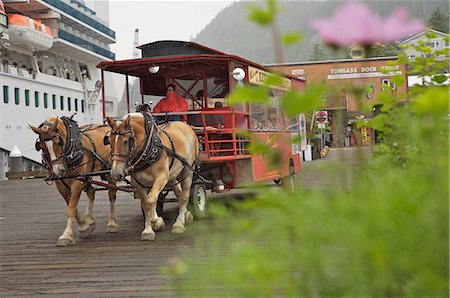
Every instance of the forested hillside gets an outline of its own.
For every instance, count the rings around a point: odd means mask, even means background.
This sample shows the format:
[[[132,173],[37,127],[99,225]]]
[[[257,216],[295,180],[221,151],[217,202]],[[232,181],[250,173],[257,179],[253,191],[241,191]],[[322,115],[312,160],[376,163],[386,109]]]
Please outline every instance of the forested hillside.
[[[262,1],[253,2],[237,2],[224,9],[195,37],[193,41],[229,54],[234,54],[261,64],[268,64],[275,63],[274,52],[272,45],[272,37],[269,31],[249,21],[247,4],[262,4]],[[302,36],[302,42],[284,49],[284,62],[294,62],[346,58],[348,54],[345,50],[337,53],[325,47],[309,24],[313,19],[330,17],[336,9],[342,5],[343,1],[332,0],[324,1],[306,1],[297,0],[293,1],[280,1],[283,10],[278,17],[278,23],[282,33],[300,32]],[[438,7],[444,12],[449,13],[449,0],[411,0],[407,1],[371,0],[363,0],[377,13],[381,15],[389,15],[399,6],[407,7],[412,17],[427,20]],[[140,102],[140,92],[137,80],[130,89],[132,106],[130,110],[134,110],[134,102]],[[127,104],[124,96],[119,108],[119,114],[125,113]]]
[[[235,54],[250,60],[264,64],[275,63],[274,53],[272,45],[272,38],[268,30],[248,21],[248,14],[247,5],[252,4],[262,4],[262,1],[254,2],[241,2],[235,3],[224,9],[195,37],[193,41],[230,54]],[[278,23],[283,34],[295,31],[301,33],[303,38],[302,42],[284,49],[284,62],[305,61],[311,60],[312,48],[321,41],[310,26],[311,19],[330,17],[337,7],[341,6],[344,1],[279,1],[283,9],[278,18]],[[439,6],[443,12],[449,12],[449,0],[380,1],[364,0],[372,10],[381,15],[389,15],[399,6],[407,7],[412,17],[427,20],[433,11]],[[346,57],[346,53],[334,53],[321,44],[321,49],[325,50],[325,57],[333,59]]]

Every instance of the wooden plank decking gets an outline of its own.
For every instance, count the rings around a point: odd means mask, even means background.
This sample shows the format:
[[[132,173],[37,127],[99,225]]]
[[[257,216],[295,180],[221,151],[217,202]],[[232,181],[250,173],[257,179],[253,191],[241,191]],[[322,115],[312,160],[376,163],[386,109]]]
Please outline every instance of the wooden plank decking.
[[[143,226],[143,219],[139,201],[135,200],[128,194],[120,193],[116,205],[116,212],[120,227],[118,233],[107,233],[106,226],[108,216],[109,204],[106,191],[97,194],[94,210],[96,215],[97,227],[93,235],[85,239],[79,239],[76,224],[74,230],[78,245],[67,247],[55,247],[56,240],[65,228],[65,204],[53,185],[48,187],[42,179],[8,181],[0,183],[1,202],[0,217],[0,251],[1,255],[0,288],[1,296],[18,295],[30,296],[34,294],[54,294],[59,297],[66,295],[85,295],[97,297],[110,294],[115,297],[126,296],[173,296],[166,278],[159,268],[176,255],[178,250],[192,246],[193,238],[187,235],[174,235],[170,233],[171,219],[166,219],[166,230],[157,235],[157,240],[152,242],[144,242],[139,239]],[[84,210],[86,200],[82,199],[80,204]],[[166,215],[173,215],[169,211]]]
[[[64,202],[57,192],[54,186],[49,186],[41,179],[5,181],[0,182],[0,297],[24,296],[29,298],[34,295],[60,297],[172,297],[176,295],[171,289],[169,279],[161,270],[161,266],[167,264],[183,251],[189,251],[199,236],[190,231],[196,231],[195,226],[187,226],[187,233],[180,235],[170,234],[170,226],[174,221],[175,205],[165,205],[166,230],[157,234],[156,241],[146,242],[140,240],[140,234],[143,228],[143,219],[140,208],[140,203],[125,193],[119,193],[116,206],[116,213],[120,227],[118,233],[111,234],[106,231],[109,206],[106,192],[98,192],[94,209],[97,222],[97,229],[89,239],[79,239],[76,225],[73,226],[77,245],[68,247],[55,247],[57,239],[64,229],[66,219]],[[317,188],[347,184],[347,180],[342,180],[341,169],[329,165],[355,152],[346,150],[336,151],[331,150],[326,159],[303,164],[303,172],[296,177],[298,184],[308,187]],[[79,207],[83,212],[86,205],[84,194]],[[206,225],[207,221],[194,221],[193,225]],[[355,166],[350,156],[348,165]],[[322,170],[321,165],[328,165],[328,170]]]

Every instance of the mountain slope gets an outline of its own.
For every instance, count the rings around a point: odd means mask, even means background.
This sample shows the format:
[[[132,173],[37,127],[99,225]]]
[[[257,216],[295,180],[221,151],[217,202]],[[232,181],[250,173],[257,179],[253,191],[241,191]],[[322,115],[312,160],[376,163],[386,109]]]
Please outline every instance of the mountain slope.
[[[237,55],[262,64],[275,63],[274,53],[272,45],[272,38],[269,30],[252,23],[248,19],[247,2],[237,2],[222,10],[193,40],[193,41],[224,52]],[[343,1],[279,1],[284,10],[278,15],[278,23],[282,33],[299,32],[303,35],[303,42],[284,49],[284,62],[308,61],[311,55],[313,44],[321,41],[309,25],[312,19],[330,17],[336,9],[342,5]],[[386,16],[390,14],[399,6],[407,7],[412,17],[426,20],[434,9],[440,6],[443,11],[449,11],[449,1],[439,0],[430,1],[426,0],[412,1],[370,1],[364,0],[375,13]],[[346,56],[346,52],[334,53],[328,50],[328,55],[330,59],[342,58]],[[251,3],[261,5],[260,1]]]

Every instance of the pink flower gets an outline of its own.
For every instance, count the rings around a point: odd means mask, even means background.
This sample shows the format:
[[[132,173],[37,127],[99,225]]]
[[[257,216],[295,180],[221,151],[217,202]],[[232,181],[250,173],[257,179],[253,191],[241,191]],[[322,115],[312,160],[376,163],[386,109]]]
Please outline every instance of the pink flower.
[[[312,27],[319,31],[319,34],[326,43],[337,46],[349,46],[356,43],[366,46],[378,43],[384,44],[393,42],[414,33],[418,33],[426,28],[422,21],[417,20],[407,21],[408,11],[403,8],[396,9],[393,14],[385,18],[372,13],[368,7],[358,1],[349,1],[338,10],[331,19],[317,19],[312,22]]]

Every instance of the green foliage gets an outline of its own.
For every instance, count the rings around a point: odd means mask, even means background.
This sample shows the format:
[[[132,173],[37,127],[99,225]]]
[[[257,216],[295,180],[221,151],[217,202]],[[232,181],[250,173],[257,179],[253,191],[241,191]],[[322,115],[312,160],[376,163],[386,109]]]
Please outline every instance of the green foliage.
[[[432,87],[434,88],[427,89],[424,94],[419,95],[416,100],[412,103],[413,110],[418,114],[425,115],[429,114],[434,115],[438,115],[443,112],[444,114],[449,112],[449,96],[447,87]],[[429,100],[431,98],[434,100]]]
[[[374,147],[373,157],[363,170],[357,173],[349,190],[336,188],[331,192],[297,190],[292,194],[282,193],[279,189],[267,188],[260,190],[254,200],[242,202],[226,216],[221,208],[221,220],[230,228],[218,231],[199,246],[203,248],[196,253],[201,259],[193,259],[173,268],[188,268],[187,273],[176,275],[180,297],[190,294],[182,289],[196,288],[198,296],[232,297],[332,297],[445,297],[448,292],[448,239],[449,156],[448,151],[448,110],[438,108],[448,105],[448,94],[443,87],[434,87],[412,101],[412,107],[395,105],[375,118],[369,125],[383,132],[383,142]],[[437,98],[439,107],[434,107]]]
[[[295,90],[291,90],[287,92],[282,96],[281,101],[281,106],[286,115],[290,116],[294,116],[300,113],[306,113],[311,112],[323,106],[324,102],[325,87],[320,85],[313,85],[308,87],[302,92],[300,92]]]
[[[180,296],[213,297],[447,297],[449,290],[449,134],[449,100],[448,87],[432,86],[416,88],[405,103],[399,104],[390,89],[383,90],[375,105],[382,105],[381,113],[364,124],[379,131],[380,143],[374,146],[372,156],[359,171],[353,174],[350,188],[335,187],[329,192],[298,189],[292,193],[283,192],[280,188],[259,187],[254,199],[213,208],[221,221],[220,229],[209,223],[208,238],[200,241],[194,252],[190,252],[187,257],[171,265],[169,270],[176,279],[174,285]],[[288,91],[282,99],[283,111],[291,116],[301,112],[310,113],[321,106],[327,90],[322,86],[311,86],[302,92]],[[281,83],[276,76],[269,76],[262,87],[240,87],[232,97],[232,102],[268,103],[268,86]],[[420,71],[425,75],[433,74],[432,59],[422,59]],[[262,154],[270,154],[270,149],[264,144],[255,143],[252,149]],[[397,84],[405,83],[399,78],[393,78]],[[354,92],[361,92],[360,87],[354,87]],[[417,45],[426,50],[425,43]],[[400,57],[400,61],[406,61],[406,57]]]
[[[246,86],[238,86],[228,98],[228,102],[230,105],[234,105],[245,102],[252,103],[266,104],[269,102],[269,98],[267,94],[268,93],[268,89],[264,87]]]
[[[283,44],[287,45],[291,45],[297,43],[301,41],[301,35],[297,33],[289,33],[291,34],[286,34],[282,36],[282,40]]]
[[[275,15],[279,10],[279,8],[275,0],[268,0],[264,1],[267,5],[267,7],[263,8],[253,4],[248,4],[249,14],[249,19],[255,23],[256,23],[262,26],[266,26],[272,24]]]

